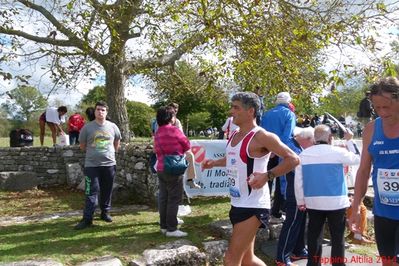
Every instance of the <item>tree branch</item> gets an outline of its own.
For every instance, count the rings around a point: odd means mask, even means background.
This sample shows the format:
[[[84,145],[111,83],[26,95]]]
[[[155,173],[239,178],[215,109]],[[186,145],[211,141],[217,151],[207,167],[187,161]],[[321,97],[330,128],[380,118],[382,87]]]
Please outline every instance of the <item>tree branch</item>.
[[[66,40],[58,40],[54,38],[42,37],[35,36],[21,31],[0,27],[0,33],[13,34],[36,42],[43,43],[52,44],[60,46],[69,47],[75,47],[80,49],[88,53],[94,58],[100,62],[104,62],[105,60],[103,56],[92,48],[86,43],[77,37],[75,33],[63,25],[46,9],[42,6],[38,5],[27,0],[17,0],[21,3],[27,7],[38,12],[44,16],[50,23],[56,27],[58,31],[59,31],[69,38]],[[12,31],[10,33],[6,31]]]
[[[1,26],[0,27],[0,33],[22,37],[29,40],[40,43],[52,44],[53,45],[68,47],[75,47],[74,43],[73,43],[69,40],[65,40],[55,39],[51,37],[41,37],[33,35],[30,34],[23,31],[5,28]]]
[[[208,39],[208,35],[202,32],[198,32],[189,38],[183,43],[170,53],[159,57],[153,58],[142,59],[138,58],[127,62],[126,67],[127,73],[131,74],[140,69],[145,69],[170,65],[181,58],[181,56],[195,48],[197,46],[205,43]]]

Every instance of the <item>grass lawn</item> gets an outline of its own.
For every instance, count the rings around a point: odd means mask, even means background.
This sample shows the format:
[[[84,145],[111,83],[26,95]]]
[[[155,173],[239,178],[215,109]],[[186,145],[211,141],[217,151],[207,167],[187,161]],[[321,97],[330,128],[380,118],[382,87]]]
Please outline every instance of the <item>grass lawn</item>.
[[[10,138],[8,137],[1,137],[0,140],[0,147],[9,147],[10,145]],[[53,144],[51,136],[45,136],[44,142],[44,146],[49,146],[49,147],[53,146]],[[39,136],[34,136],[34,139],[33,146],[35,146],[39,147],[40,145],[40,141]]]
[[[0,226],[0,262],[9,262],[30,259],[51,258],[59,261],[67,265],[73,265],[97,257],[110,254],[120,258],[125,265],[131,259],[140,255],[144,250],[172,240],[159,233],[158,214],[157,209],[150,209],[143,211],[117,213],[113,215],[114,223],[106,223],[101,221],[96,217],[93,227],[82,231],[77,231],[72,228],[81,217],[60,218],[55,220],[43,222],[34,222],[4,226]],[[57,188],[41,189],[22,192],[0,192],[0,211],[3,217],[8,216],[35,215],[74,210],[82,210],[83,196],[82,192]],[[198,198],[191,201],[192,214],[184,217],[185,224],[180,228],[189,233],[189,238],[196,246],[201,247],[201,242],[219,239],[207,226],[211,222],[222,219],[228,219],[229,198]]]

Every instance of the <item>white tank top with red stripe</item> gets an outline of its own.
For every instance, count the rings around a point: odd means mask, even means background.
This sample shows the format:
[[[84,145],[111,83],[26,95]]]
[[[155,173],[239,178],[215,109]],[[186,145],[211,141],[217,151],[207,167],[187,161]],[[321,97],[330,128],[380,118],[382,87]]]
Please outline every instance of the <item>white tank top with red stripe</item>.
[[[252,129],[234,148],[231,143],[239,129],[233,132],[232,136],[227,143],[226,152],[226,168],[229,181],[229,188],[231,200],[231,204],[236,207],[255,208],[265,208],[270,209],[270,199],[269,188],[267,183],[260,189],[252,189],[248,183],[248,177],[254,172],[259,172],[263,173],[267,171],[267,166],[270,154],[260,157],[250,157],[248,150],[249,144],[256,133],[263,128],[257,126]]]

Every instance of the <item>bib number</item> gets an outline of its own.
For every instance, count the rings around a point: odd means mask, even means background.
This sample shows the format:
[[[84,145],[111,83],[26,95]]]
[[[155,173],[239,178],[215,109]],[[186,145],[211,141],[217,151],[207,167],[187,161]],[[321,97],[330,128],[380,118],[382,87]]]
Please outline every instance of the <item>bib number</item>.
[[[233,167],[227,170],[228,175],[229,189],[230,196],[235,198],[239,198],[240,196],[240,192],[238,178],[238,172],[237,168]]]
[[[378,169],[377,176],[377,184],[379,196],[380,203],[382,204],[394,206],[399,206],[399,169]]]

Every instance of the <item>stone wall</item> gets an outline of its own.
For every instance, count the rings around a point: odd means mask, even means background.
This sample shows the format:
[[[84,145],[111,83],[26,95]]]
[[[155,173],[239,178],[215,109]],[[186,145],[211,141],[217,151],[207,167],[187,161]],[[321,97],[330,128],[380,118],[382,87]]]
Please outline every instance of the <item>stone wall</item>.
[[[80,150],[78,146],[65,146],[63,147],[31,147],[9,148],[0,148],[0,173],[7,173],[26,172],[30,174],[34,173],[37,185],[43,187],[48,187],[61,185],[76,186],[80,183],[83,178],[84,153]],[[113,199],[119,201],[129,200],[131,202],[153,204],[155,203],[155,195],[157,188],[157,176],[152,174],[149,168],[149,158],[152,152],[152,147],[145,144],[130,144],[128,145],[123,145],[117,153],[117,176],[115,182]],[[0,180],[0,189],[1,185],[2,180]]]

